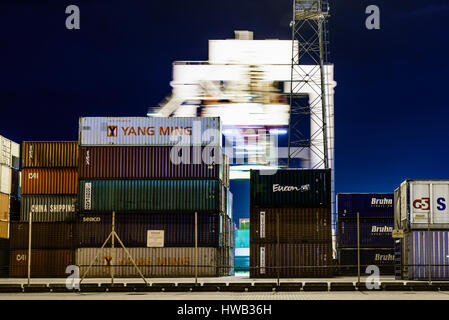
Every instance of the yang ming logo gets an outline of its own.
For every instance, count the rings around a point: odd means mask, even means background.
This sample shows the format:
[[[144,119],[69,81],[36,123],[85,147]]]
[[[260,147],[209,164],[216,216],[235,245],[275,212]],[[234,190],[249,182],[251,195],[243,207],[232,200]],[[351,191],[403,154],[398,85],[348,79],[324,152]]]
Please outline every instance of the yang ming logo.
[[[108,126],[107,129],[107,136],[110,137],[117,137],[117,133],[118,129],[117,128],[119,127],[115,126]]]

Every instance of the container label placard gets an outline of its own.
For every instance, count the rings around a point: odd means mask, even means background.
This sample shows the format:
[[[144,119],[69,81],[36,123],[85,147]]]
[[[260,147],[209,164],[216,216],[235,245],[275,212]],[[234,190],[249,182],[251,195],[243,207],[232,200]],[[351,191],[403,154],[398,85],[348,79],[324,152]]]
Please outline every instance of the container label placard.
[[[164,230],[147,230],[147,247],[164,247]]]
[[[91,195],[92,183],[88,182],[86,184],[85,182],[84,199],[84,209],[87,210],[91,210]]]
[[[260,274],[265,274],[265,247],[260,247]]]
[[[260,238],[265,238],[265,213],[266,212],[262,211],[260,213]]]
[[[394,229],[392,232],[392,238],[395,239],[400,239],[404,238],[404,234],[403,230],[399,229]]]

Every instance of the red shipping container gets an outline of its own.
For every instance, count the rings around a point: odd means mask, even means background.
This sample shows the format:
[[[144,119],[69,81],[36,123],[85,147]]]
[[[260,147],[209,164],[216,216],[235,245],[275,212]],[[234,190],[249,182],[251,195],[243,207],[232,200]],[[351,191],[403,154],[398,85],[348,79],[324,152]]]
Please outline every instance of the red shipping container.
[[[77,194],[78,180],[77,168],[39,169],[26,168],[22,170],[22,183],[21,190],[22,194]]]
[[[220,147],[185,147],[157,146],[115,146],[111,147],[105,146],[103,147],[81,147],[79,161],[79,176],[81,180],[96,179],[217,179],[221,180],[227,186],[229,182],[227,166],[228,162],[226,158],[224,159]],[[219,162],[215,159],[221,159]]]
[[[279,271],[279,277],[286,278],[319,277],[330,277],[333,275],[332,258],[332,247],[330,242],[325,244],[280,244],[278,249],[278,244],[250,244],[250,277],[255,278],[276,278]]]
[[[277,216],[279,216],[279,242],[284,243],[300,242],[303,243],[314,243],[326,241],[331,241],[332,237],[331,228],[331,210],[327,208],[256,208],[252,207],[250,215],[250,235],[251,243],[277,243]]]

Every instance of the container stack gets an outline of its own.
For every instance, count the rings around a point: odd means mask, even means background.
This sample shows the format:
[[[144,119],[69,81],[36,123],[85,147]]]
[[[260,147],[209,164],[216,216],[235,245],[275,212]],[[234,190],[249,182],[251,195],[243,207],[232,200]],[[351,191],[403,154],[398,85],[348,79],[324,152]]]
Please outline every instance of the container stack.
[[[262,278],[287,277],[291,278],[306,277],[327,277],[332,275],[331,193],[331,170],[309,170],[287,169],[286,170],[268,171],[251,171],[250,180],[250,276],[256,278]]]
[[[112,230],[112,212],[115,212],[115,228],[118,235],[145,277],[190,277],[195,275],[195,261],[198,266],[198,276],[230,275],[230,269],[222,266],[229,266],[233,255],[233,228],[231,206],[232,197],[229,192],[229,166],[227,158],[221,153],[221,126],[219,118],[80,118],[79,203],[80,213],[77,218],[76,262],[83,274]],[[108,277],[113,263],[115,277],[139,277],[129,257],[116,241],[113,251],[109,240],[87,277]],[[197,255],[195,255],[195,211],[197,215]]]
[[[0,277],[8,277],[9,261],[9,254],[10,222],[12,220],[17,216],[17,210],[20,199],[20,194],[19,175],[20,177],[19,167],[20,145],[0,135]]]
[[[20,219],[11,223],[10,260],[10,277],[27,277],[28,258],[29,220],[31,215],[31,247],[32,251],[31,258],[31,277],[66,277],[66,266],[74,264],[74,225],[77,191],[77,181],[78,145],[77,141],[60,142],[40,141],[38,142],[23,142],[22,151],[22,193],[20,211]]]
[[[395,252],[395,259],[396,263],[395,274],[398,279],[409,280],[449,280],[449,210],[448,206],[449,192],[449,180],[405,180],[394,192],[394,221],[395,229],[402,231],[403,238],[396,239]]]
[[[340,271],[342,275],[354,276],[358,274],[358,241],[357,212],[359,216],[360,265],[360,274],[364,276],[367,266],[374,265],[378,267],[381,275],[392,275],[394,272],[394,241],[392,237],[394,216],[393,203],[393,194],[387,193],[340,193],[337,195],[338,223],[337,242]]]

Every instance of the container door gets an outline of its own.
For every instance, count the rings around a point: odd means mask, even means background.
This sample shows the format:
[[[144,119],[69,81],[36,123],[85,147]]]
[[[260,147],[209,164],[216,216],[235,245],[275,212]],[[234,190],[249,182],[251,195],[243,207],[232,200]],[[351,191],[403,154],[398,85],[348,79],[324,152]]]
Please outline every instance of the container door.
[[[436,224],[449,224],[449,209],[447,203],[449,196],[449,184],[445,183],[438,183],[436,184],[432,184],[432,194],[433,202],[432,200],[433,222]]]
[[[431,207],[430,196],[430,183],[411,183],[410,188],[410,222],[414,224],[427,224],[429,220],[429,215]],[[431,224],[433,222],[430,220]]]

